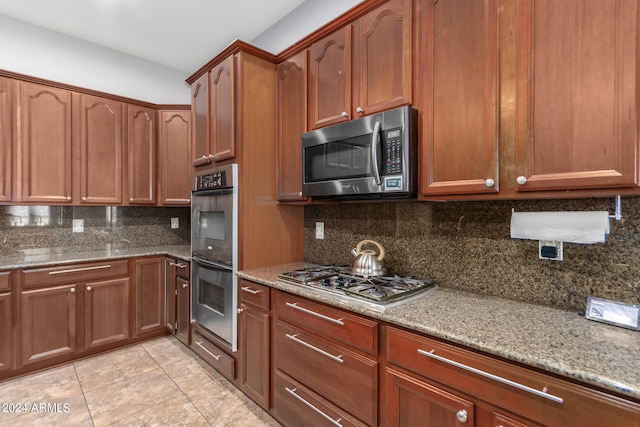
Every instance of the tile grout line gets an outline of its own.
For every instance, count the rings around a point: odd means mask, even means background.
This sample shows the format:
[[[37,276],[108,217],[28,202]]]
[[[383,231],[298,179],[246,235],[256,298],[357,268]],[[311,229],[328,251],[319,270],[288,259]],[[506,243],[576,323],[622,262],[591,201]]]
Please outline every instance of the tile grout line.
[[[85,402],[86,407],[89,414],[92,426],[96,427],[93,419],[93,415],[90,408],[87,400],[86,397],[82,383],[80,380],[79,376],[77,371],[76,362],[73,362],[72,364],[74,372],[75,375],[83,397],[83,399]]]

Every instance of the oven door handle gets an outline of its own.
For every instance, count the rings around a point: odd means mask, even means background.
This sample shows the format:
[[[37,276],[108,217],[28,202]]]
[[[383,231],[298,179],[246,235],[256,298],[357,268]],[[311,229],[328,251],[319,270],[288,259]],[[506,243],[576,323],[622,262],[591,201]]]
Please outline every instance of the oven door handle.
[[[378,154],[377,154],[380,136],[381,121],[377,121],[374,126],[371,143],[371,153],[372,169],[375,181],[375,183],[379,186],[381,185],[381,181],[380,174],[378,168]]]
[[[214,189],[202,190],[192,191],[192,194],[193,198],[197,197],[206,196],[217,196],[224,195],[233,194],[233,187],[228,187],[224,188]]]
[[[211,268],[222,271],[232,271],[233,269],[231,266],[216,262],[217,261],[206,260],[202,258],[200,258],[196,256],[192,256],[192,261],[196,262],[195,263],[207,268],[211,269]]]

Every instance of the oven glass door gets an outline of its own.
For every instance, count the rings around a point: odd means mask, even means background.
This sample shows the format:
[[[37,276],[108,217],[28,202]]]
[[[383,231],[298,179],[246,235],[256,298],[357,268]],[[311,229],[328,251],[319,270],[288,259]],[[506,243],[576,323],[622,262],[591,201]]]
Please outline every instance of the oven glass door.
[[[196,258],[192,258],[193,269],[192,304],[192,317],[201,325],[231,345],[234,344],[236,312],[234,298],[233,270],[221,264],[205,262]]]
[[[232,265],[233,249],[233,190],[216,190],[193,192],[192,199],[192,251],[195,256]]]

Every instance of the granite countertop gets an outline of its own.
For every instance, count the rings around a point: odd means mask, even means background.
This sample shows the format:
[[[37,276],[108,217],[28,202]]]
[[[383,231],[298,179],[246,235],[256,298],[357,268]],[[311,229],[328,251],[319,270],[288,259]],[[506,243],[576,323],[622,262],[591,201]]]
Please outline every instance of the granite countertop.
[[[65,252],[56,248],[45,248],[26,251],[19,255],[12,255],[0,256],[0,270],[4,270],[44,266],[51,265],[93,261],[101,261],[107,259],[118,259],[154,255],[169,255],[186,261],[190,261],[191,257],[190,245],[168,245],[166,246],[160,246],[112,249],[108,248],[101,250],[70,252]]]
[[[544,306],[508,300],[502,298],[439,287],[422,297],[388,309],[381,313],[341,301],[334,297],[301,286],[284,284],[276,281],[278,274],[308,265],[304,263],[294,263],[237,272],[239,277],[365,315],[395,325],[407,328],[543,370],[616,392],[640,400],[640,332],[591,321],[577,313]]]

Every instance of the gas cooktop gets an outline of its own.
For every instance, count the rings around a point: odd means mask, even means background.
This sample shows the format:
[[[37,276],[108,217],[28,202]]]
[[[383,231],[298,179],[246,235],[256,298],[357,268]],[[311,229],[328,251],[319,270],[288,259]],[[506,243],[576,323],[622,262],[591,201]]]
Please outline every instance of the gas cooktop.
[[[384,275],[385,276],[365,277],[351,274],[349,266],[340,266],[332,265],[312,267],[286,272],[279,275],[279,281],[290,284],[297,284],[314,289],[322,293],[334,295],[359,305],[382,312],[386,309],[420,296],[425,292],[438,287],[432,280],[415,278],[410,276]]]

